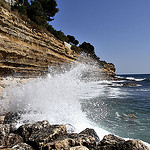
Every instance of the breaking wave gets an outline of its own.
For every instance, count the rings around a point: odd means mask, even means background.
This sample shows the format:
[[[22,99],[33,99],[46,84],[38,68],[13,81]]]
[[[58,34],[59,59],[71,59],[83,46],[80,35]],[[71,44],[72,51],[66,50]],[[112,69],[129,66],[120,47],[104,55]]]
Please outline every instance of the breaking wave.
[[[101,77],[99,72],[100,71],[96,72],[97,68],[95,65],[81,62],[81,63],[77,62],[66,68],[66,65],[62,66],[59,70],[56,70],[52,67],[49,68],[49,72],[46,77],[41,77],[31,80],[26,83],[19,85],[20,86],[11,85],[8,91],[8,88],[4,93],[4,98],[9,100],[2,104],[6,111],[15,111],[22,112],[21,118],[18,122],[18,126],[25,123],[33,122],[43,120],[48,120],[52,124],[66,124],[68,131],[80,132],[86,128],[94,128],[97,133],[102,140],[103,136],[110,133],[99,125],[98,125],[90,119],[89,119],[87,110],[85,112],[83,105],[87,102],[92,102],[91,100],[97,97],[104,97],[106,94],[108,98],[112,98],[121,97],[122,94],[118,88],[112,88],[107,85],[112,84],[112,81],[99,80],[97,79]],[[100,113],[96,115],[100,118],[105,118],[108,113],[107,105],[102,102],[98,104],[93,102],[94,107],[98,107]]]

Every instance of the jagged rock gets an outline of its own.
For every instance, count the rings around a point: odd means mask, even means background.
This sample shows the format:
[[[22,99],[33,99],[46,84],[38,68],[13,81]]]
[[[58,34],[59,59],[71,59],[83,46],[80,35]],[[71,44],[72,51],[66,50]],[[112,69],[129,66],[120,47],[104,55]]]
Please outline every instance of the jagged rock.
[[[49,128],[50,126],[49,122],[45,120],[46,121],[41,121],[31,124],[26,124],[19,127],[16,131],[16,133],[22,136],[24,140],[24,141],[28,141],[30,136],[31,136],[31,134],[37,131],[42,129],[43,128]]]
[[[31,146],[25,143],[18,143],[18,144],[12,147],[11,150],[34,150]]]
[[[45,150],[50,150],[54,149],[58,150],[62,149],[67,150],[72,146],[76,146],[74,145],[76,144],[74,140],[69,138],[65,138],[67,139],[57,140],[53,142],[48,143],[44,145],[43,145],[42,149]]]
[[[52,142],[50,142],[42,146],[44,147],[41,147],[45,150],[49,150],[54,149],[59,150],[63,148],[65,150],[67,150],[72,147],[79,146],[85,146],[90,149],[96,149],[96,142],[94,137],[90,136],[86,135],[88,134],[84,134],[70,133],[72,134],[67,134],[61,137],[60,137]]]
[[[11,124],[0,124],[0,138],[9,134],[15,130],[15,126]]]
[[[75,141],[75,145],[73,146],[80,146],[78,145],[85,146],[90,149],[92,149],[96,148],[96,142],[95,138],[86,134],[81,134],[71,133],[73,134],[68,134],[68,138],[70,138],[74,140]]]
[[[80,134],[86,134],[86,135],[94,137],[96,142],[99,142],[100,140],[97,134],[94,129],[86,128],[86,129],[79,133]]]
[[[4,123],[7,124],[15,123],[18,119],[19,120],[21,115],[19,113],[15,112],[9,112],[5,114]]]
[[[29,144],[37,149],[44,145],[45,144],[54,140],[60,136],[66,134],[66,127],[63,125],[51,125],[47,122],[49,121],[40,121],[33,124],[29,124],[23,125],[22,126],[18,128],[17,133],[22,136],[25,141],[25,142],[29,143]]]
[[[71,147],[70,150],[90,150],[86,147],[82,146],[78,146],[74,147]]]
[[[125,144],[120,144],[120,149],[123,150],[148,150],[150,149],[141,142],[142,141],[136,140],[129,140],[125,142],[123,143]]]
[[[19,143],[23,142],[23,141],[22,137],[16,134],[12,133],[10,133],[10,134],[3,137],[3,140],[0,146],[0,148],[10,148],[15,145]]]
[[[126,141],[123,139],[119,137],[114,136],[114,135],[111,134],[109,135],[104,136],[103,140],[98,143],[97,150],[149,150],[149,148],[144,145],[141,141],[135,140],[130,140]]]

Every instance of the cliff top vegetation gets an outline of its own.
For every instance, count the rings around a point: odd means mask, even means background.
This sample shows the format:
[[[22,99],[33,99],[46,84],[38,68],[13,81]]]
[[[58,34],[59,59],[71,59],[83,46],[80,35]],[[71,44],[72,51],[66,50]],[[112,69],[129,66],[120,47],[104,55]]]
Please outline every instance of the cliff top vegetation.
[[[95,54],[95,50],[93,45],[87,42],[83,42],[82,44],[79,44],[79,41],[72,35],[65,35],[61,30],[59,31],[55,30],[51,24],[50,26],[50,22],[55,19],[54,18],[54,17],[59,11],[58,7],[57,9],[57,4],[56,0],[15,0],[16,1],[15,4],[10,7],[5,1],[6,0],[1,0],[0,4],[4,7],[14,12],[14,13],[18,13],[19,16],[24,20],[30,24],[32,28],[36,28],[38,30],[46,30],[55,36],[55,37],[64,42],[68,42],[71,46],[71,49],[75,51],[76,53],[80,53],[84,52],[85,53],[97,61],[100,65],[104,66],[105,64],[106,63],[101,63],[100,58]]]

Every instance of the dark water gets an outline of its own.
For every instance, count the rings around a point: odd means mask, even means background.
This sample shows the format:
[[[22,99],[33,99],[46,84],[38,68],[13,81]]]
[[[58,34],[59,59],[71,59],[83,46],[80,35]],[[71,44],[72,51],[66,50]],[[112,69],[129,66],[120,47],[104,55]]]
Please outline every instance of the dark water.
[[[135,81],[123,81],[120,83],[116,82],[113,82],[113,87],[110,83],[110,86],[103,86],[103,91],[101,90],[100,89],[99,96],[89,100],[84,103],[83,104],[83,108],[86,109],[87,115],[90,119],[91,120],[95,122],[98,126],[112,133],[125,138],[130,138],[139,139],[148,143],[150,143],[150,75],[148,74],[138,74],[134,75],[118,75],[123,78],[133,79]],[[126,87],[121,85],[126,82],[128,82],[137,84],[137,86],[133,87]],[[132,113],[132,117],[128,115]]]

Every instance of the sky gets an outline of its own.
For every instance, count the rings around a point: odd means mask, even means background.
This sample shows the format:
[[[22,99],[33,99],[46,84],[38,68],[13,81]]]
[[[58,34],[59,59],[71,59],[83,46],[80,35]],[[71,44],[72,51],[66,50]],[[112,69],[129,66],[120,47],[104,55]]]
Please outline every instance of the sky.
[[[98,57],[100,57],[100,60],[104,60],[115,64],[117,74],[135,74],[139,73],[142,74],[146,73],[150,74],[150,0],[57,0],[58,7],[60,11],[55,15],[54,19],[51,23],[55,29],[63,31],[67,35],[73,35],[79,42],[81,45],[84,41],[91,43],[95,48],[95,52]]]

